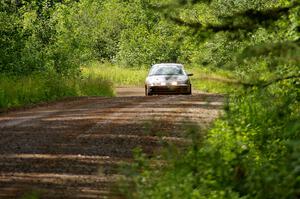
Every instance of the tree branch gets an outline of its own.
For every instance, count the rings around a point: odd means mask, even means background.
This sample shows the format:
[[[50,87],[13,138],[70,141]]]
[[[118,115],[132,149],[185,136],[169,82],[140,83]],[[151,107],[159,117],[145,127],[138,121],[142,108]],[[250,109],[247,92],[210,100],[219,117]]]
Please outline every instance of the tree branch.
[[[300,75],[290,75],[292,76],[288,76],[280,78],[275,79],[269,82],[264,84],[265,85],[262,85],[263,88],[267,87],[275,83],[286,80],[291,79],[296,79],[300,78]]]
[[[165,14],[165,17],[169,19],[175,23],[182,26],[186,26],[197,30],[202,28],[207,30],[211,30],[214,32],[227,31],[248,30],[252,30],[256,29],[260,25],[268,25],[270,21],[278,20],[282,16],[288,14],[289,10],[296,7],[300,5],[300,2],[296,2],[291,5],[286,7],[274,8],[260,11],[251,9],[239,13],[235,13],[233,16],[220,17],[220,19],[224,23],[220,25],[212,24],[203,25],[201,22],[197,21],[192,22],[186,21],[178,17],[171,16],[169,13]],[[240,19],[246,19],[247,23],[243,20],[245,22],[239,23],[234,23],[232,22],[237,21]],[[168,9],[168,5],[165,5],[159,8],[163,10]]]

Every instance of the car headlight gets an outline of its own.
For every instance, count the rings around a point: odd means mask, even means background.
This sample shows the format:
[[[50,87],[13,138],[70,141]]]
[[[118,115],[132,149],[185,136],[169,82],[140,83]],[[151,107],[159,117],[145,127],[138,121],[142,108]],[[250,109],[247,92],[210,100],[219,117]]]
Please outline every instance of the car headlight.
[[[160,86],[161,85],[162,86],[166,86],[166,83],[165,82],[161,82]]]
[[[179,83],[175,81],[173,82],[171,82],[172,87],[173,86],[175,86]]]

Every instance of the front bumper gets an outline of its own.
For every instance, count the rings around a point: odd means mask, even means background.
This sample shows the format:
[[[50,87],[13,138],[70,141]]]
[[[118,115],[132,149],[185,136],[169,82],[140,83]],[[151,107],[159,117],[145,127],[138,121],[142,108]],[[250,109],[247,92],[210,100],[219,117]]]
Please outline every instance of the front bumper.
[[[191,85],[177,85],[175,86],[171,85],[168,85],[164,86],[147,86],[148,90],[148,94],[162,94],[160,95],[167,94],[165,95],[172,94],[191,94]]]

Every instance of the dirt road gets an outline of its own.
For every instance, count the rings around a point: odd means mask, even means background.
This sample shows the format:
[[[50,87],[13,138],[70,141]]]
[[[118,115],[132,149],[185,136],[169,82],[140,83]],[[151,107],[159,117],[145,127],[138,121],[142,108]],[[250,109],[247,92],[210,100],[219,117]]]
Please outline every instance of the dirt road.
[[[198,93],[191,96],[163,96],[143,97],[143,89],[133,88],[117,89],[120,96],[115,98],[93,97],[86,97],[49,104],[25,110],[14,111],[0,114],[0,198],[18,198],[28,192],[35,190],[44,198],[113,198],[118,196],[112,188],[119,175],[118,168],[121,163],[132,161],[132,148],[141,147],[146,152],[150,154],[159,147],[161,138],[167,141],[179,143],[183,140],[183,132],[182,128],[186,122],[193,122],[205,126],[218,116],[222,107],[223,98],[218,95]]]

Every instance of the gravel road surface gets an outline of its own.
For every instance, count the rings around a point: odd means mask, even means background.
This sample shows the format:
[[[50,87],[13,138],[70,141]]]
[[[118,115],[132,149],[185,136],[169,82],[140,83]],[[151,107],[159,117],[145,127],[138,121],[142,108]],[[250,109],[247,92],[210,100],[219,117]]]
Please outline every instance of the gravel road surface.
[[[137,147],[141,147],[146,153],[151,154],[161,147],[161,139],[179,144],[184,142],[183,129],[187,122],[192,122],[207,127],[220,113],[223,107],[223,97],[219,95],[200,93],[196,93],[192,96],[159,96],[143,97],[144,89],[140,88],[117,88],[118,97],[113,98],[99,97],[84,97],[47,104],[28,109],[18,110],[0,114],[0,198],[19,198],[35,189],[42,198],[119,198],[118,194],[114,189],[115,183],[120,175],[119,168],[120,164],[132,161],[132,150]]]

